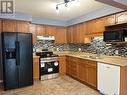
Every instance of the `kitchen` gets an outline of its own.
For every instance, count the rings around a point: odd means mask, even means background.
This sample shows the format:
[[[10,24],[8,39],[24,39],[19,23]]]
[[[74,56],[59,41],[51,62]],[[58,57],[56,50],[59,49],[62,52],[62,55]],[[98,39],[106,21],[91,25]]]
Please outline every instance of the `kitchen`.
[[[2,86],[0,90],[0,95],[52,95],[102,95],[100,94],[109,95],[127,95],[127,90],[126,92],[127,84],[126,82],[127,78],[127,41],[126,37],[127,19],[127,8],[125,0],[112,0],[108,1],[98,0],[91,0],[87,1],[81,0],[74,0],[70,1],[66,0],[48,0],[44,2],[40,0],[34,1],[17,0],[15,3],[15,8],[16,12],[13,14],[16,16],[6,15],[0,15],[0,21],[1,43],[0,47],[1,51],[0,58],[1,56],[0,73],[0,82]],[[13,87],[9,90],[6,83],[7,77],[8,72],[5,72],[6,68],[6,56],[8,60],[19,58],[20,53],[26,61],[26,63],[32,63],[25,69],[21,76],[25,76],[25,70],[26,72],[30,71],[24,82],[28,79],[30,84],[27,85],[27,87],[21,86],[17,87],[17,89],[12,89]],[[9,42],[13,37],[8,35],[12,34],[17,35],[16,42],[16,47],[11,47],[11,49],[4,50],[7,52],[5,57],[3,52],[6,45],[5,42]],[[79,1],[81,5],[72,6],[69,10],[65,9],[69,6],[68,2],[69,3],[74,1]],[[20,35],[26,35],[22,39],[26,45],[26,47],[22,46],[25,44],[20,45],[19,41]],[[13,49],[19,47],[21,51],[19,54],[14,52],[19,49]],[[23,64],[25,61],[20,59],[20,64],[15,63],[19,66]],[[61,9],[58,11],[59,7],[65,4],[65,8]],[[49,4],[55,3],[56,10]],[[32,6],[38,6],[36,9],[32,8]],[[49,8],[45,7],[46,3]],[[12,78],[13,74],[8,78]],[[40,11],[44,12],[41,15]],[[26,36],[28,34],[33,36]],[[46,9],[49,12],[45,12]],[[66,14],[62,14],[63,11]],[[16,59],[17,63],[19,60]],[[29,40],[32,39],[32,42]],[[31,1],[31,5],[29,4]],[[23,8],[22,6],[26,6]]]

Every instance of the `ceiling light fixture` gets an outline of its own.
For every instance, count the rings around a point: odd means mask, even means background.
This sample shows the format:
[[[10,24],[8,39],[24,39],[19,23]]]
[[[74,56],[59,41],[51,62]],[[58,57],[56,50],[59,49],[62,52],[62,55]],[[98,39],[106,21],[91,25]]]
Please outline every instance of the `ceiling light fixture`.
[[[63,0],[65,1],[56,5],[56,12],[59,13],[60,8],[63,4],[67,9],[68,10],[70,10],[70,8],[72,5],[79,6],[80,6],[80,0]]]

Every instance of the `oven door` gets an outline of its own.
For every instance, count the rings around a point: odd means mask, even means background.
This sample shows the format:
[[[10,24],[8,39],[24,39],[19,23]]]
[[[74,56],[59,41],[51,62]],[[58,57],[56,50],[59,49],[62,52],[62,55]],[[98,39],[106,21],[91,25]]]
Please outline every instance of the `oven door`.
[[[59,63],[60,62],[56,61],[42,62],[44,61],[40,62],[40,76],[47,75],[48,74],[59,73]]]

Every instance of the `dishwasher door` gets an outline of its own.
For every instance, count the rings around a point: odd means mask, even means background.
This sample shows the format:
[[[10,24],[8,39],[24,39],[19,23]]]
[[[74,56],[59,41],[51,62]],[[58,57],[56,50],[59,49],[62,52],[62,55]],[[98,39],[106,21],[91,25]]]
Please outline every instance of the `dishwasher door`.
[[[102,94],[107,95],[120,95],[120,67],[118,66],[111,65],[98,62],[98,89]]]

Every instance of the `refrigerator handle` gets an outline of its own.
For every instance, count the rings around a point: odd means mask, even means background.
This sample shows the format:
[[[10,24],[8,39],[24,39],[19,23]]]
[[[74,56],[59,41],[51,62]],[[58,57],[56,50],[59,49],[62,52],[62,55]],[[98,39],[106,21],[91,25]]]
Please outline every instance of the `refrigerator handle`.
[[[20,65],[20,54],[19,49],[20,51],[20,45],[19,41],[17,41],[15,42],[16,48],[16,65]]]

